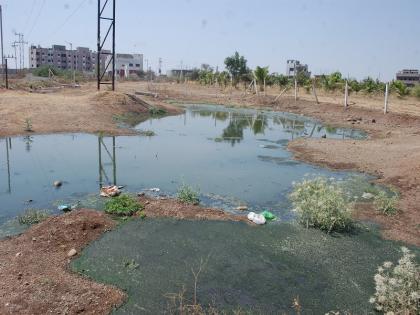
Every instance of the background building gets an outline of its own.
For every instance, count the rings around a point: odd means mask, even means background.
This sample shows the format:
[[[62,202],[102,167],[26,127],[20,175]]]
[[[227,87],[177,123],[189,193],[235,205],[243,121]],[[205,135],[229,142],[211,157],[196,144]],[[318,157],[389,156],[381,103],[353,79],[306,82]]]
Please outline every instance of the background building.
[[[172,69],[167,71],[167,77],[170,78],[187,78],[191,77],[194,71],[193,69]]]
[[[411,86],[411,87],[417,84],[420,84],[420,74],[419,70],[411,69],[405,69],[398,72],[397,72],[396,76],[396,80],[404,82],[407,86]]]
[[[290,77],[294,77],[298,75],[299,73],[303,73],[304,75],[309,77],[311,76],[311,72],[308,71],[308,65],[304,64],[301,64],[300,61],[296,60],[287,60],[287,63],[286,76]]]
[[[117,76],[122,77],[127,77],[131,74],[140,74],[140,72],[143,72],[143,54],[116,54],[115,64]],[[112,70],[112,62],[110,62],[112,57],[111,55],[107,55],[105,65],[108,65],[107,71],[109,74]]]
[[[43,48],[39,46],[31,46],[29,53],[29,64],[32,69],[44,66],[51,66],[59,69],[70,70],[85,71],[90,72],[96,70],[96,60],[97,56],[96,52],[92,52],[89,48],[83,47],[78,47],[74,50],[67,50],[65,45],[54,45],[50,48]],[[101,57],[101,69],[105,67],[106,54]]]

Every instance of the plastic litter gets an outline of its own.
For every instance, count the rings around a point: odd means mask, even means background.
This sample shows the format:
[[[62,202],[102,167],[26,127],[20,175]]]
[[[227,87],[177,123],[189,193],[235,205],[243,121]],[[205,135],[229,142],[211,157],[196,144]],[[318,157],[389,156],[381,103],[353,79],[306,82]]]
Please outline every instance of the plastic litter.
[[[362,196],[363,199],[369,200],[374,198],[374,195],[372,193],[364,192]]]
[[[149,191],[156,192],[160,192],[160,188],[150,188]]]
[[[266,220],[264,216],[260,214],[257,214],[253,212],[249,212],[247,216],[248,220],[249,220],[258,225],[262,225],[266,223]]]
[[[65,204],[61,205],[60,205],[57,207],[59,211],[61,211],[68,212],[73,210],[76,209],[79,203],[78,203],[74,205]]]
[[[277,219],[277,217],[275,215],[268,211],[264,211],[260,214],[263,215],[266,220],[269,221],[273,221]]]
[[[113,197],[117,196],[121,194],[121,192],[118,186],[112,185],[114,186],[105,186],[101,188],[100,192],[100,196],[105,197]]]

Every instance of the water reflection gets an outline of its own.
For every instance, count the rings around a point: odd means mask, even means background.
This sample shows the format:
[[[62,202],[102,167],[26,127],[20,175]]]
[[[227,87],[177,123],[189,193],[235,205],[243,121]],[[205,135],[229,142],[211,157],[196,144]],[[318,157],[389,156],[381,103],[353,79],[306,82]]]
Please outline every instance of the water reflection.
[[[116,140],[115,136],[111,137],[112,138],[112,142],[111,146],[112,150],[108,150],[110,145],[105,143],[106,137],[102,136],[98,136],[98,154],[99,176],[99,189],[104,185],[104,178],[107,185],[114,184],[112,185],[117,185],[117,177],[116,156]],[[107,170],[105,166],[107,162],[106,161],[108,158],[111,162],[112,168],[112,183],[108,175]],[[103,159],[103,152],[107,153],[106,154]]]

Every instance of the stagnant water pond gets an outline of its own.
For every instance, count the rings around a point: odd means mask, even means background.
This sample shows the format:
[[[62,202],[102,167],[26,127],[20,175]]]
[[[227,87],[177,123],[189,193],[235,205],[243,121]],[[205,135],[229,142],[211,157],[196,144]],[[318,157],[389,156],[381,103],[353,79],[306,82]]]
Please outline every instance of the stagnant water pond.
[[[184,115],[150,119],[134,127],[140,130],[153,130],[157,136],[105,137],[81,134],[63,134],[20,137],[0,140],[0,222],[0,236],[17,231],[15,217],[29,208],[56,210],[58,204],[67,203],[83,206],[101,208],[103,202],[98,196],[99,186],[106,184],[124,185],[127,192],[146,191],[150,188],[160,188],[156,194],[174,195],[181,184],[186,183],[200,190],[200,197],[203,204],[221,207],[228,211],[240,214],[234,208],[245,203],[251,211],[270,210],[280,218],[277,222],[263,227],[252,227],[242,223],[177,221],[170,219],[137,219],[126,223],[90,245],[72,265],[73,269],[102,282],[113,284],[127,291],[129,301],[115,312],[119,314],[151,314],[162,313],[169,310],[167,294],[179,292],[185,286],[185,297],[188,301],[192,295],[192,278],[191,267],[197,269],[201,258],[207,261],[199,280],[198,301],[206,305],[211,304],[226,310],[239,308],[265,314],[292,313],[292,299],[298,296],[303,307],[303,314],[322,314],[332,309],[348,310],[358,314],[372,311],[367,300],[374,290],[373,276],[378,265],[387,260],[396,260],[399,255],[399,244],[381,239],[371,226],[362,226],[351,235],[331,236],[315,230],[306,230],[293,223],[293,213],[287,197],[292,188],[292,183],[308,176],[322,175],[341,179],[350,178],[349,190],[354,198],[360,198],[361,194],[372,187],[364,177],[354,177],[352,173],[331,171],[295,161],[285,147],[289,141],[298,137],[321,137],[347,139],[360,139],[366,136],[362,132],[348,129],[330,128],[310,118],[289,114],[211,106],[187,106]],[[57,189],[51,185],[56,180],[63,180],[63,186]]]
[[[155,136],[102,137],[84,134],[61,134],[20,137],[0,140],[0,223],[14,217],[26,208],[53,209],[60,203],[94,203],[100,185],[112,184],[123,185],[127,191],[136,192],[150,188],[160,188],[159,194],[174,195],[181,184],[185,183],[199,190],[204,204],[209,204],[230,210],[241,204],[246,204],[255,210],[269,208],[286,220],[291,216],[287,196],[294,181],[298,181],[308,174],[320,174],[331,177],[343,178],[349,175],[344,172],[333,172],[293,160],[286,148],[287,142],[298,137],[363,138],[361,131],[329,128],[314,120],[297,115],[240,109],[230,109],[220,106],[190,106],[183,115],[166,117],[159,119],[151,119],[138,125],[136,129],[155,131]],[[63,181],[63,186],[57,189],[52,186],[55,180]]]

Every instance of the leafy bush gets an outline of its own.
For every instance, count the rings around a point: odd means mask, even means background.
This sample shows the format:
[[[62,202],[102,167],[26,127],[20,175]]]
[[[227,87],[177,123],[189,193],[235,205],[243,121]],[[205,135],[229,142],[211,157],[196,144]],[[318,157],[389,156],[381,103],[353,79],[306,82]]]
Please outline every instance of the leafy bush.
[[[395,196],[389,197],[384,191],[380,191],[375,197],[374,202],[376,209],[386,215],[393,215],[397,213],[397,204],[398,198]]]
[[[153,107],[149,109],[149,114],[152,116],[162,116],[166,114],[167,112],[166,110],[162,108]]]
[[[378,268],[378,273],[374,276],[376,293],[370,298],[369,302],[375,305],[376,310],[388,314],[418,314],[419,309],[420,291],[420,267],[415,261],[415,255],[411,253],[409,249],[402,247],[403,257],[399,260],[397,265],[393,268],[392,262],[386,262]]]
[[[420,85],[415,85],[417,86],[413,87],[411,91],[412,95],[418,98],[420,98]]]
[[[130,216],[139,211],[143,210],[143,206],[134,197],[124,194],[113,198],[107,201],[105,205],[105,212],[111,214],[122,216]]]
[[[299,222],[307,227],[312,227],[320,229],[329,233],[332,231],[341,231],[350,229],[352,225],[351,210],[350,203],[346,200],[345,195],[337,183],[328,180],[322,177],[311,180],[305,180],[301,183],[295,184],[294,189],[290,197],[297,212]]]
[[[191,204],[195,205],[199,204],[200,200],[199,197],[199,193],[192,188],[192,187],[185,184],[182,184],[180,188],[178,190],[177,196],[180,201]]]
[[[400,81],[393,81],[391,84],[391,91],[392,91],[396,92],[399,97],[403,97],[408,95],[410,92],[409,88],[408,88],[404,82]]]
[[[18,222],[22,225],[31,225],[39,223],[43,221],[49,217],[50,216],[48,212],[44,210],[29,209],[22,214],[18,216]]]

